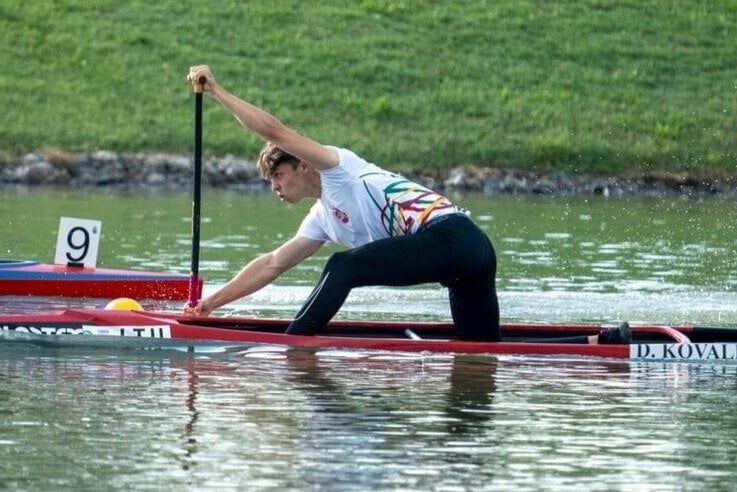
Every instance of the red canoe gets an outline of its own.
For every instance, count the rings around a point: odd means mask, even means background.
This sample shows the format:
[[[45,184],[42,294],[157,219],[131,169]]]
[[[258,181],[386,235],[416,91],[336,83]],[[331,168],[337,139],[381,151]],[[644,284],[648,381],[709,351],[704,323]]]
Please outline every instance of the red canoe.
[[[183,300],[188,298],[189,276],[181,274],[98,268],[71,267],[38,263],[34,261],[0,260],[0,295],[26,295],[107,298],[130,297],[137,299],[175,300]],[[198,289],[202,289],[201,279]]]
[[[53,346],[95,346],[163,348],[170,347],[195,349],[200,346],[211,344],[250,346],[274,345],[306,349],[344,349],[465,354],[577,356],[649,361],[737,362],[737,329],[713,327],[632,326],[634,340],[631,345],[594,345],[545,342],[545,338],[596,334],[603,328],[598,325],[570,324],[506,324],[502,326],[504,342],[476,342],[453,339],[453,324],[434,322],[417,322],[333,321],[317,336],[284,335],[289,320],[239,317],[218,317],[196,318],[173,313],[115,311],[95,309],[73,309],[54,313],[0,315],[0,342],[16,341]]]

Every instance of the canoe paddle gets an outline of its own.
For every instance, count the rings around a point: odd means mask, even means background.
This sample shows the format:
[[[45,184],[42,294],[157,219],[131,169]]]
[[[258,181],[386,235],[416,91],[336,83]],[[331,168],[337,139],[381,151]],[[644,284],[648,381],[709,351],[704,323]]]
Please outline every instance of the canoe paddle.
[[[198,83],[194,85],[195,100],[194,111],[194,170],[192,220],[192,235],[191,268],[188,297],[190,307],[196,306],[201,294],[199,287],[199,262],[200,240],[201,205],[201,185],[202,163],[202,106],[204,85],[207,79],[203,76],[198,79]]]

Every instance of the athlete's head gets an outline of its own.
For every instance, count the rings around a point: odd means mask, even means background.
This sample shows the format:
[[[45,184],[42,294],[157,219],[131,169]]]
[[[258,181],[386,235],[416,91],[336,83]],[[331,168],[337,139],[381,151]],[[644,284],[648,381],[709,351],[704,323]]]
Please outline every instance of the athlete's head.
[[[270,180],[276,168],[285,163],[290,165],[295,169],[299,163],[299,159],[278,147],[271,142],[267,142],[264,146],[259,155],[257,164],[262,178]]]
[[[258,166],[262,177],[270,181],[272,189],[283,202],[296,203],[308,196],[320,197],[320,178],[316,171],[310,166],[296,157],[281,149],[269,142],[264,147],[259,155]]]

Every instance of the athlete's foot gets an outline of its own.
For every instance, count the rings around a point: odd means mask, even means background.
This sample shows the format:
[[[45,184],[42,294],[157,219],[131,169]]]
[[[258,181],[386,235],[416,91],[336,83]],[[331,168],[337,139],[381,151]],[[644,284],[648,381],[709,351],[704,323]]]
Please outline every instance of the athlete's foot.
[[[602,330],[597,337],[597,343],[602,344],[630,344],[632,341],[632,334],[628,322],[623,322],[618,327]]]

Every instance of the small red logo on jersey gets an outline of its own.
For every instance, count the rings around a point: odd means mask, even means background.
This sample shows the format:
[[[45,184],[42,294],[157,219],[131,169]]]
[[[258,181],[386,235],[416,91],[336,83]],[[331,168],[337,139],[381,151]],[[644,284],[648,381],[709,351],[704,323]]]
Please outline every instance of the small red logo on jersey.
[[[346,224],[349,222],[349,218],[347,214],[341,210],[334,207],[333,206],[332,210],[335,216],[341,223]]]

